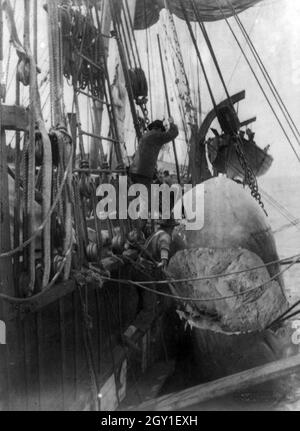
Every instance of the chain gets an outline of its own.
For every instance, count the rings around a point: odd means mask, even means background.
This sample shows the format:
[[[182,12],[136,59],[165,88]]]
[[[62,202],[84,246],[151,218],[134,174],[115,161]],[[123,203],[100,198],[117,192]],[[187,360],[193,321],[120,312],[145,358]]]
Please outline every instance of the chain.
[[[259,191],[257,180],[255,175],[250,165],[249,164],[243,151],[240,144],[240,143],[238,136],[234,143],[238,159],[241,166],[244,171],[244,183],[248,185],[251,191],[251,194],[253,198],[257,201],[265,213],[267,215],[268,215],[265,209],[264,203],[262,201],[261,195]]]
[[[147,107],[148,99],[144,97],[145,98],[136,99],[136,104],[140,107],[143,114],[145,126],[146,129],[147,127],[150,123],[148,108]]]

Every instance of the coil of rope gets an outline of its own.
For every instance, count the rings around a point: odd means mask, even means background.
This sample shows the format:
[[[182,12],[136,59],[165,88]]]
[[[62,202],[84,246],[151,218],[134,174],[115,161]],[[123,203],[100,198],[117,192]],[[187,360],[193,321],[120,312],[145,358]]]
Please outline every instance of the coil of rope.
[[[85,90],[87,87],[94,97],[101,97],[102,87],[103,74],[100,69],[104,52],[104,44],[102,35],[98,32],[89,15],[85,16],[79,11],[76,10],[69,5],[65,5],[59,6],[62,38],[63,64],[63,71],[64,75],[68,80],[72,77],[72,84],[80,89]]]

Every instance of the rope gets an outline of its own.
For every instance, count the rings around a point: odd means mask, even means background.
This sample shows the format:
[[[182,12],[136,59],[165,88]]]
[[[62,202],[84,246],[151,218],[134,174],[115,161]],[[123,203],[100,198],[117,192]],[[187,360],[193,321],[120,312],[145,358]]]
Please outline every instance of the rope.
[[[182,0],[180,0],[180,4],[182,12],[184,16],[184,18],[188,27],[189,32],[195,48],[197,56],[199,60],[203,73],[208,89],[212,102],[214,108],[217,114],[217,106],[208,77],[202,58],[201,54],[198,47],[192,27],[188,18],[187,12],[185,8]]]
[[[73,151],[72,151],[70,156],[66,170],[63,179],[53,203],[41,225],[40,225],[29,239],[24,242],[18,247],[10,251],[0,254],[0,259],[11,257],[20,252],[26,247],[31,244],[34,239],[39,235],[41,231],[43,231],[48,222],[49,222],[52,215],[55,210],[59,200],[61,196],[66,182],[68,177],[68,171],[71,165],[73,156]]]
[[[300,300],[299,300],[290,307],[289,307],[287,311],[282,314],[270,324],[267,328],[268,329],[275,325],[280,323],[300,313],[300,310],[299,310],[294,313],[289,315],[288,313],[289,313],[293,310],[299,305],[300,305]]]
[[[83,338],[86,355],[87,359],[88,367],[91,383],[91,387],[94,400],[95,408],[96,411],[100,411],[100,400],[98,396],[100,392],[100,390],[97,377],[97,373],[95,369],[95,363],[93,355],[93,351],[92,347],[90,331],[91,319],[90,315],[88,313],[87,307],[87,303],[84,301],[80,286],[78,286],[79,298],[82,310],[83,320],[83,324],[82,328],[83,332]],[[84,287],[86,288],[86,284]]]
[[[295,123],[288,110],[273,81],[263,62],[252,41],[249,35],[237,13],[231,1],[232,0],[227,0],[231,7],[233,11],[235,19],[250,48],[251,51],[273,95],[291,130],[299,145],[300,143],[299,136],[300,138],[300,132]]]
[[[123,1],[121,1],[121,6],[123,13],[125,25],[129,42],[130,50],[131,53],[133,58],[133,62],[136,69],[137,68],[141,67],[141,65],[136,56],[134,50],[132,39],[130,32],[128,19],[126,14]],[[128,14],[130,18],[130,14],[128,10]],[[122,21],[121,20],[122,25],[124,25]]]
[[[137,67],[137,64],[135,59],[134,54],[132,50],[130,52],[130,49],[128,43],[132,43],[131,42],[130,35],[126,34],[124,23],[121,17],[121,16],[118,17],[120,18],[118,21],[118,27],[120,35],[123,34],[123,38],[122,39],[124,47],[126,52],[127,60],[128,63],[130,68],[133,68],[133,66]],[[131,55],[133,56],[133,62],[132,64]]]
[[[256,291],[266,286],[270,283],[275,280],[286,272],[295,265],[299,257],[297,257],[289,266],[275,275],[271,277],[268,281],[250,289],[244,292],[240,292],[232,295],[217,297],[201,299],[197,299],[193,298],[159,292],[154,289],[148,287],[144,284],[130,280],[121,280],[103,276],[99,270],[91,265],[90,268],[94,271],[100,274],[102,279],[108,281],[112,281],[118,283],[129,285],[133,285],[139,287],[144,290],[152,293],[156,295],[183,301],[185,302],[188,301],[194,303],[200,302],[202,303],[207,302],[227,300],[236,298],[240,296],[247,295],[252,292]],[[172,284],[174,280],[169,280],[167,284]],[[270,288],[271,286],[267,287]]]
[[[283,125],[272,104],[261,83],[260,82],[258,77],[245,53],[245,52],[234,31],[225,14],[222,8],[222,6],[219,0],[216,0],[219,5],[219,9],[222,14],[225,21],[232,34],[238,45],[251,71],[265,98],[275,117],[288,142],[292,149],[295,155],[299,162],[300,162],[300,157],[297,152]]]
[[[131,113],[137,138],[140,139],[142,135],[140,128],[140,126],[137,115],[132,88],[131,86],[131,82],[128,71],[128,66],[125,52],[124,51],[124,46],[121,37],[119,27],[119,23],[118,16],[116,11],[114,2],[110,2],[111,11],[113,19],[115,37],[117,42],[121,63],[125,78],[129,101]],[[113,123],[116,124],[116,121]]]
[[[300,254],[283,259],[274,261],[254,267],[245,269],[243,270],[226,273],[208,276],[199,277],[191,278],[185,278],[176,280],[172,280],[172,283],[179,283],[199,281],[203,281],[212,280],[216,279],[229,277],[233,275],[238,275],[246,273],[275,265],[278,264],[283,264],[292,260],[296,259],[296,263],[300,262]],[[160,285],[164,284],[168,284],[168,280],[159,280],[154,283]],[[151,284],[154,282],[144,281],[140,282],[145,285]],[[153,263],[158,263],[154,261]]]
[[[190,0],[190,2],[194,11],[197,20],[209,50],[216,68],[221,81],[225,91],[227,98],[229,101],[232,107],[233,107],[231,100],[225,81],[221,70],[217,59],[212,46],[211,42],[204,24],[201,19],[198,8],[196,6],[194,0]]]
[[[144,12],[144,17],[146,32],[145,30],[146,42],[146,53],[147,59],[148,75],[148,79],[150,106],[151,118],[153,118],[153,104],[151,86],[151,75],[150,68],[151,70],[150,63],[150,59],[149,40],[149,32],[147,20],[146,4],[146,0],[143,0]]]
[[[259,289],[267,285],[271,282],[285,273],[298,262],[300,255],[298,255],[292,258],[293,262],[285,269],[275,275],[266,282],[260,285],[250,289],[245,292],[241,292],[233,295],[213,298],[200,299],[196,299],[174,295],[171,295],[163,292],[159,292],[146,286],[146,284],[162,284],[179,283],[187,281],[196,281],[197,279],[168,280],[160,281],[155,280],[151,282],[146,281],[138,282],[122,279],[116,279],[104,276],[100,270],[92,265],[88,266],[91,270],[100,276],[100,280],[110,281],[122,284],[133,285],[151,293],[169,298],[193,302],[207,302],[231,299],[250,293]],[[31,298],[22,299],[9,296],[4,294],[0,294],[0,298],[15,303],[23,303],[30,302]],[[51,288],[59,276],[63,268],[61,268],[60,273],[55,276],[55,280],[53,279],[49,285],[40,293],[34,296],[36,300]],[[222,276],[228,276],[237,273],[233,272],[234,273],[215,276],[211,276],[214,278],[218,278]],[[66,255],[61,264],[63,267],[66,257]],[[253,268],[242,271],[243,272],[254,270]],[[203,280],[208,279],[208,277],[204,277]],[[71,253],[71,248],[67,253]],[[270,265],[271,263],[264,265],[265,266]],[[281,261],[275,261],[278,263]]]
[[[136,37],[135,36],[134,27],[132,19],[130,12],[128,1],[129,0],[125,0],[125,3],[129,19],[131,31],[132,31],[132,35],[136,51],[137,59],[139,67],[141,68],[141,62],[138,48],[137,43]],[[123,0],[122,3],[123,5]]]

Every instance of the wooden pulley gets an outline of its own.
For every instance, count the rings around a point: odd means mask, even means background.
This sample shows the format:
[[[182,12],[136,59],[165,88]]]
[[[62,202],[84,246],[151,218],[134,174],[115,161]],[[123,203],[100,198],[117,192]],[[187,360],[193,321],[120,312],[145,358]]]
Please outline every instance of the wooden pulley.
[[[80,174],[80,183],[79,188],[81,196],[82,196],[88,199],[92,196],[93,190],[93,186],[92,181],[90,175],[83,173],[84,174]],[[85,160],[80,161],[80,169],[89,169],[89,162]]]
[[[17,67],[17,79],[25,86],[29,86],[30,82],[30,61],[28,57],[22,56],[19,61]]]
[[[129,71],[129,75],[131,83],[133,94],[135,100],[138,101],[141,99],[144,99],[148,97],[148,85],[146,76],[144,72],[141,68],[136,68],[134,69],[130,69]]]
[[[89,262],[94,262],[98,260],[98,257],[99,253],[98,252],[98,248],[97,244],[93,243],[90,243],[86,248],[86,256]]]
[[[113,253],[118,254],[122,254],[124,250],[125,244],[124,235],[123,237],[122,233],[119,233],[113,237],[112,242],[112,249]]]

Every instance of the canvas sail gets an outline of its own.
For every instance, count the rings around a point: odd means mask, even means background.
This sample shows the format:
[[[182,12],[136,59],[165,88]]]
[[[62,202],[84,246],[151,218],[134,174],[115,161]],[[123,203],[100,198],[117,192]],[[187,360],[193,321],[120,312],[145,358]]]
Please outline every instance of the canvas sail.
[[[216,21],[224,18],[224,16],[229,17],[233,15],[233,10],[239,13],[253,6],[263,0],[195,0],[195,3],[201,16],[203,21]],[[165,6],[164,0],[137,0],[135,19],[135,30],[141,30],[147,28],[158,22],[160,12]],[[175,14],[178,18],[184,19],[184,17],[181,9],[180,0],[169,0],[168,2],[171,12]],[[185,0],[184,5],[191,21],[196,21],[195,16],[193,12],[191,3]]]

